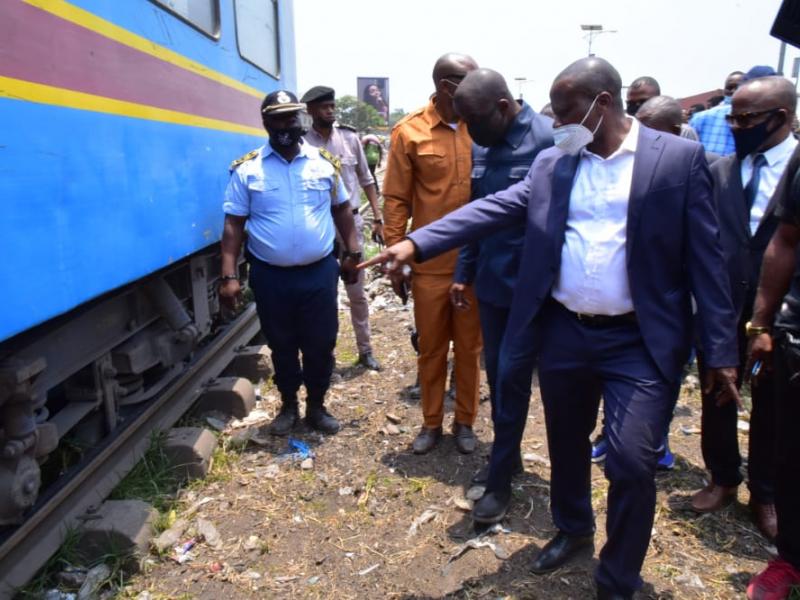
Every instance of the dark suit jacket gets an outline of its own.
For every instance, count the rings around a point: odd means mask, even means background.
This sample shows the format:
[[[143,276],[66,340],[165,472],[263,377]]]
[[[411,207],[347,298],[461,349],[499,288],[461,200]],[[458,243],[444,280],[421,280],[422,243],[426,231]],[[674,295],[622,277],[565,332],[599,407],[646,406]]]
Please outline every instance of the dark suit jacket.
[[[536,113],[528,104],[523,103],[521,110],[501,141],[489,148],[473,144],[472,155],[472,199],[480,198],[507,188],[524,179],[532,163],[540,151],[553,145],[552,119]],[[503,231],[465,246],[461,249],[454,277],[455,282],[474,285],[475,293],[480,302],[500,307],[510,307],[517,278],[524,238],[525,223],[521,221],[518,226]]]
[[[750,319],[762,261],[765,250],[779,222],[775,214],[776,200],[775,194],[770,200],[756,232],[752,235],[750,229],[750,219],[741,178],[741,163],[735,154],[720,159],[710,167],[714,183],[714,196],[719,217],[721,240],[730,279],[732,299],[738,318]]]
[[[698,303],[698,329],[709,367],[735,366],[738,362],[736,324],[713,201],[710,174],[701,144],[640,126],[629,204],[626,247],[628,275],[633,302],[647,350],[667,380],[677,379],[686,360],[692,337],[691,293]],[[514,343],[514,339],[538,315],[558,276],[571,190],[579,158],[554,147],[541,152],[523,181],[495,195],[474,201],[410,235],[421,260],[527,220],[521,265],[504,344]]]

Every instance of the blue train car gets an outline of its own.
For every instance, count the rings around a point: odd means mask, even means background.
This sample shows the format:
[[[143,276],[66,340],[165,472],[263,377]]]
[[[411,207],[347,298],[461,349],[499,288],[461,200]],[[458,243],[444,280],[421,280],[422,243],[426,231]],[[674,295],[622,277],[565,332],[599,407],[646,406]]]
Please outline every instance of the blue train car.
[[[147,275],[218,240],[221,234],[220,201],[226,182],[228,161],[257,146],[263,134],[257,107],[265,94],[278,86],[295,87],[291,4],[269,0],[121,0],[5,0],[0,7],[0,119],[3,125],[0,135],[0,222],[3,226],[0,278],[16,290],[0,299],[0,341],[68,311],[93,298]]]
[[[266,93],[279,88],[296,88],[292,2],[288,0],[3,0],[0,4],[0,182],[0,280],[5,281],[0,299],[0,490],[0,524],[16,522],[39,488],[39,464],[68,432],[94,418],[107,434],[119,421],[118,408],[146,399],[159,386],[152,383],[178,366],[213,329],[219,309],[214,291],[222,226],[221,203],[231,161],[264,142],[258,105]]]

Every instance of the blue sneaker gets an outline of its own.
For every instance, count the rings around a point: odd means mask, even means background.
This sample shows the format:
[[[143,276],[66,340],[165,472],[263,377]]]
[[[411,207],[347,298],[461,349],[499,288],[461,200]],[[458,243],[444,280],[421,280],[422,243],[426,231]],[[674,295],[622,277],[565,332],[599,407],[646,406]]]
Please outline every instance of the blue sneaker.
[[[675,463],[675,455],[671,452],[668,441],[668,438],[665,438],[664,443],[662,447],[663,453],[657,464],[657,470],[673,470]]]
[[[592,463],[599,463],[604,461],[606,457],[608,446],[607,440],[602,432],[595,438],[593,444],[592,442],[591,458]]]

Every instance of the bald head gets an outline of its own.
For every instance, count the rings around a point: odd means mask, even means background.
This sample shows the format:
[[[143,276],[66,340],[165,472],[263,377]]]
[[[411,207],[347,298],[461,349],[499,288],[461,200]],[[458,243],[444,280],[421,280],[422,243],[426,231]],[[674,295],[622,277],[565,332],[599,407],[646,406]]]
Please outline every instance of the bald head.
[[[460,108],[476,108],[493,104],[500,99],[505,99],[513,102],[514,100],[505,80],[501,74],[491,69],[480,68],[468,73],[461,82],[455,94],[455,101],[458,112]]]
[[[790,134],[792,130],[797,102],[795,88],[791,81],[781,76],[768,76],[747,81],[741,84],[733,96],[730,116],[731,128],[737,147],[737,154],[740,159],[756,151],[763,152],[784,141]],[[756,147],[752,147],[752,135],[743,133],[748,130],[755,130],[762,127],[762,142]]]
[[[682,108],[679,102],[673,98],[668,96],[656,96],[646,101],[639,109],[636,115],[637,119],[647,126],[657,130],[678,135],[680,134],[683,117]]]
[[[482,146],[489,147],[499,143],[521,109],[513,97],[504,78],[498,72],[483,68],[469,72],[460,83],[454,95],[454,110],[466,124],[474,142]]]
[[[753,110],[768,110],[774,108],[782,108],[793,115],[796,110],[797,98],[794,84],[789,80],[780,76],[769,76],[755,79],[742,83],[738,88],[733,97],[740,105],[745,104]]]
[[[615,68],[604,59],[596,57],[587,57],[574,62],[564,69],[556,78],[553,85],[565,84],[575,93],[578,93],[591,100],[604,91],[609,93],[621,110],[621,77]]]
[[[475,60],[468,55],[459,53],[446,53],[439,58],[435,63],[432,74],[434,83],[438,88],[440,80],[445,79],[462,78],[468,72],[477,68],[477,64]]]

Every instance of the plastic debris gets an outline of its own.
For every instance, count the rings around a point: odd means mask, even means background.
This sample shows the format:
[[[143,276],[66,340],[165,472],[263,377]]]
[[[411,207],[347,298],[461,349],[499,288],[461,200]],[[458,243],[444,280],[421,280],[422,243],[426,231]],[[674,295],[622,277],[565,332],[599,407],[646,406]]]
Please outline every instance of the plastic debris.
[[[111,576],[111,568],[104,564],[100,564],[90,569],[86,577],[77,594],[77,600],[89,600],[96,597],[96,595],[99,590]]]
[[[353,488],[348,486],[349,487],[343,487],[339,488],[338,493],[341,496],[351,496],[355,493]]]
[[[695,426],[688,426],[681,424],[679,430],[685,435],[701,434],[701,429]]]
[[[243,545],[244,549],[248,551],[257,550],[262,547],[262,542],[258,535],[250,535],[244,543]]]
[[[320,576],[312,576],[307,580],[307,584],[309,585],[313,585],[317,583],[320,579]]]
[[[163,553],[168,549],[177,545],[189,526],[189,522],[184,519],[177,519],[170,528],[164,531],[151,542],[153,546],[159,553]]]
[[[293,461],[304,461],[310,458],[314,458],[314,454],[310,447],[303,441],[290,437],[287,441],[288,446],[286,450],[277,457],[277,460],[284,461],[290,460]]]
[[[257,477],[269,479],[276,479],[280,472],[280,468],[278,464],[272,463],[264,467],[257,467],[255,470],[255,474]]]
[[[363,576],[368,574],[376,569],[380,566],[380,563],[376,563],[358,572],[358,576]]]
[[[705,589],[705,586],[702,582],[699,576],[694,573],[690,571],[686,570],[682,574],[675,578],[675,582],[681,585],[697,589]]]
[[[173,552],[172,559],[179,564],[183,564],[190,561],[194,558],[191,552],[197,542],[197,538],[192,538],[184,542],[173,547]]]
[[[744,432],[748,432],[750,429],[750,423],[746,421],[739,419],[737,422],[737,429]]]
[[[416,535],[420,526],[436,518],[437,515],[442,512],[442,509],[434,506],[428,508],[419,516],[413,521],[407,532],[408,537]]]
[[[478,549],[486,547],[490,548],[498,559],[505,560],[509,558],[510,554],[504,547],[494,542],[483,539],[484,535],[479,537],[471,539],[457,547],[448,560],[447,564],[452,562],[471,549]]]
[[[302,461],[300,465],[301,469],[305,470],[309,470],[313,469],[314,465],[314,462],[312,458],[307,458]]]
[[[535,453],[524,453],[523,459],[525,462],[541,464],[547,467],[550,467],[550,463],[549,459],[539,454]]]
[[[76,600],[77,597],[75,593],[68,593],[62,592],[56,588],[49,590],[42,596],[43,600]]]

